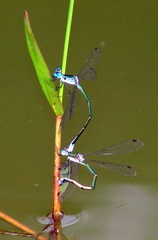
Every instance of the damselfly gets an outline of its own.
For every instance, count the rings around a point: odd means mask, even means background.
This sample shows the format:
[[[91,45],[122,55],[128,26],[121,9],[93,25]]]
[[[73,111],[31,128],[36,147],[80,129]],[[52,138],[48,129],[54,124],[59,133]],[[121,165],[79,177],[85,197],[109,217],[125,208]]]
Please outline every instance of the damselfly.
[[[71,144],[66,148],[61,150],[61,155],[66,156],[67,156],[67,161],[65,164],[67,170],[69,166],[70,172],[68,171],[67,177],[62,177],[62,175],[61,174],[61,179],[59,181],[59,185],[61,185],[66,182],[67,183],[71,183],[77,186],[82,189],[88,190],[92,190],[95,189],[97,177],[96,173],[88,163],[89,162],[95,163],[102,167],[117,173],[126,176],[134,176],[137,174],[134,168],[131,167],[126,165],[114,163],[98,161],[99,160],[93,160],[85,159],[85,156],[90,155],[101,155],[99,156],[108,155],[117,155],[126,153],[133,152],[140,149],[144,146],[143,142],[139,140],[132,140],[128,141],[122,142],[121,143],[111,146],[99,150],[84,154],[77,153],[73,153],[72,151],[73,149]],[[71,164],[75,165],[76,167],[75,166],[76,171],[79,164],[86,166],[91,173],[93,174],[93,178],[91,186],[86,186],[79,183],[75,180],[71,178]],[[72,171],[73,173],[73,168]]]
[[[70,75],[62,74],[61,70],[60,68],[56,68],[54,73],[52,76],[52,80],[57,79],[61,82],[65,84],[73,85],[74,87],[73,94],[72,92],[71,96],[66,112],[65,116],[68,116],[69,119],[71,119],[74,108],[74,99],[76,99],[77,88],[78,89],[82,92],[82,93],[87,102],[89,115],[88,119],[84,125],[84,126],[74,140],[74,145],[78,139],[81,135],[88,125],[92,117],[91,103],[86,93],[80,84],[80,80],[84,79],[90,81],[95,79],[96,77],[96,72],[94,68],[96,67],[98,63],[101,58],[102,53],[100,49],[101,48],[95,48],[90,55],[87,60],[84,66],[76,77],[76,75]]]

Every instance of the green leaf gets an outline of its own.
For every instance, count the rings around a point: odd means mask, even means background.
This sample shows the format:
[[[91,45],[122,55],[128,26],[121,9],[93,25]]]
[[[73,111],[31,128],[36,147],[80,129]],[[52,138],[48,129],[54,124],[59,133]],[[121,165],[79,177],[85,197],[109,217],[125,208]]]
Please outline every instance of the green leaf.
[[[54,83],[51,79],[51,76],[48,68],[41,53],[34,36],[31,28],[29,19],[27,11],[25,11],[24,18],[24,23],[26,38],[27,46],[32,60],[38,77],[41,87],[47,99],[54,111],[56,115],[61,116],[59,115],[63,115],[63,108],[57,92]]]

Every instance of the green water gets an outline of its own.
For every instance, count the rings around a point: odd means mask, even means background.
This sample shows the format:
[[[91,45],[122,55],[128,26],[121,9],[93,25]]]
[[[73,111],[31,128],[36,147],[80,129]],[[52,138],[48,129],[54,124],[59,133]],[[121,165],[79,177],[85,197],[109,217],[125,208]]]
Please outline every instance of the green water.
[[[137,152],[115,157],[106,157],[108,161],[132,165],[137,171],[138,175],[132,178],[120,176],[95,166],[93,166],[98,175],[98,180],[96,190],[92,192],[88,192],[77,189],[73,194],[63,205],[64,213],[73,214],[81,212],[81,221],[76,225],[64,230],[65,236],[72,236],[78,240],[101,239],[114,240],[157,240],[158,234],[158,209],[157,205],[158,199],[158,166],[157,162],[158,130],[157,120],[158,116],[158,69],[157,65],[158,59],[158,29],[157,25],[158,19],[157,11],[158,5],[157,1],[108,1],[99,0],[97,1],[76,1],[71,35],[67,69],[67,74],[77,74],[91,51],[95,46],[102,47],[103,55],[102,60],[97,68],[98,76],[97,80],[93,82],[83,82],[82,84],[92,103],[93,118],[86,131],[77,144],[75,150],[82,153],[101,148],[113,144],[135,138],[143,141],[145,145],[143,149]],[[23,11],[28,10],[34,33],[51,72],[57,67],[61,67],[61,62],[68,5],[69,1],[50,1],[46,0],[34,1],[16,1],[1,0],[0,4],[1,34],[0,42],[1,58],[1,67],[0,76],[1,80],[0,95],[1,113],[0,124],[1,128],[0,203],[0,210],[11,216],[39,232],[44,227],[36,222],[36,217],[46,214],[51,208],[52,202],[53,159],[54,137],[54,115],[41,90],[31,61],[26,46],[23,25]],[[79,92],[75,118],[65,128],[63,134],[63,148],[67,145],[81,128],[88,116],[87,105],[81,93]],[[83,183],[92,181],[87,175],[87,170],[80,167],[79,180]],[[0,229],[11,229],[13,228],[1,221]],[[0,239],[14,239],[17,237],[8,237],[0,236]],[[67,102],[69,97],[64,97]]]

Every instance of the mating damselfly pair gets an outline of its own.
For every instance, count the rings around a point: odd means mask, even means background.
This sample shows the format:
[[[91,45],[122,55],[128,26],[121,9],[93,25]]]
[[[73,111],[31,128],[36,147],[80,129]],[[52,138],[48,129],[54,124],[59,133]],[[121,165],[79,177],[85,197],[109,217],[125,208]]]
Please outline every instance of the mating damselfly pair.
[[[129,166],[121,164],[105,162],[94,160],[86,159],[85,156],[92,155],[117,155],[132,152],[141,149],[144,145],[142,141],[136,140],[132,140],[124,142],[108,147],[104,148],[100,150],[85,154],[73,153],[74,148],[77,141],[84,131],[88,125],[92,117],[92,112],[90,100],[80,84],[80,80],[84,79],[87,80],[94,80],[96,77],[96,73],[95,68],[99,62],[101,58],[102,53],[100,48],[95,48],[90,55],[87,60],[84,66],[78,75],[70,75],[62,74],[61,69],[57,68],[52,76],[52,80],[57,79],[62,83],[67,84],[74,85],[74,89],[71,95],[69,103],[66,111],[66,115],[67,115],[71,118],[74,106],[74,100],[78,88],[82,92],[87,102],[89,115],[87,120],[83,127],[67,147],[61,150],[61,155],[66,156],[68,161],[64,164],[61,169],[61,178],[58,183],[62,186],[61,191],[61,196],[63,195],[68,184],[71,183],[83,189],[87,190],[91,190],[95,189],[96,182],[97,178],[97,175],[90,165],[87,163],[91,162],[96,163],[100,166],[104,168],[108,169],[114,172],[127,176],[135,176],[136,174],[135,169]],[[77,171],[79,164],[86,166],[93,176],[93,178],[91,186],[86,186],[79,183],[76,179]]]

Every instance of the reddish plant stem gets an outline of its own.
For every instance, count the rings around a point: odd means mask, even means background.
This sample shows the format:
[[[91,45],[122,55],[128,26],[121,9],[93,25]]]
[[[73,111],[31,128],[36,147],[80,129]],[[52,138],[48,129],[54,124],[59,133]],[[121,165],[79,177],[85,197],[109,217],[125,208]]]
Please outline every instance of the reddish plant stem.
[[[53,206],[54,211],[53,218],[54,216],[55,229],[57,226],[57,231],[58,229],[60,224],[61,210],[60,192],[60,187],[58,183],[60,179],[60,155],[59,155],[61,147],[61,124],[62,116],[56,116],[56,124],[55,141],[55,154],[54,171],[54,208]]]
[[[0,212],[0,218],[2,219],[13,226],[25,232],[35,236],[36,234],[37,236],[37,233],[31,229],[21,223],[14,219],[2,212]],[[48,240],[48,239],[41,235],[39,236],[35,239],[42,240]]]

